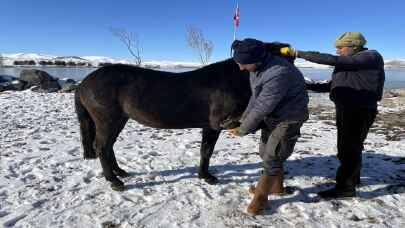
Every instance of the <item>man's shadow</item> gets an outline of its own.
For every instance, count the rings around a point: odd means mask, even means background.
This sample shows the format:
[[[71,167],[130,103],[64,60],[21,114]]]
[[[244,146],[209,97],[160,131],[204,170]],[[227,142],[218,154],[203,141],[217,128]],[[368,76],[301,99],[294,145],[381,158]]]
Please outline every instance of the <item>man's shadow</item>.
[[[405,157],[392,156],[378,153],[374,151],[364,151],[363,156],[360,191],[358,187],[358,196],[365,199],[369,199],[381,196],[404,193],[405,191]],[[287,160],[285,164],[285,181],[288,186],[295,179],[302,177],[307,178],[321,177],[324,181],[325,178],[331,179],[326,183],[321,183],[308,187],[292,186],[294,193],[292,197],[283,197],[273,202],[272,205],[281,205],[290,202],[300,201],[303,202],[314,202],[314,197],[308,196],[333,186],[336,172],[339,163],[336,156],[311,155],[307,155],[294,160]],[[234,183],[255,183],[261,174],[261,163],[248,163],[246,164],[234,164],[214,165],[210,167],[210,171],[220,180],[219,185]],[[126,185],[127,190],[172,183],[187,179],[198,179],[197,167],[191,166],[172,170],[163,170],[154,172],[153,176],[159,176],[163,177],[178,176],[170,180],[133,183]],[[362,186],[383,185],[372,191],[361,191]],[[308,154],[308,152],[302,151],[295,151],[296,154]],[[148,173],[132,173],[133,176],[140,175],[145,175]],[[256,172],[245,172],[250,170],[259,170]],[[250,156],[259,156],[253,154]]]

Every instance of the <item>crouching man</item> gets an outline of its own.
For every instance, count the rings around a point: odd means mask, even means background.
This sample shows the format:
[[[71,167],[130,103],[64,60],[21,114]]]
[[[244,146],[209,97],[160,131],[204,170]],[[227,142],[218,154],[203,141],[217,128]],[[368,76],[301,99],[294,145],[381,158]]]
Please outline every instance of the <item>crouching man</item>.
[[[308,118],[308,95],[306,91],[304,78],[300,71],[292,64],[282,57],[276,56],[266,52],[264,43],[258,40],[252,39],[245,39],[241,41],[237,40],[232,44],[233,53],[233,58],[239,66],[240,70],[246,70],[250,72],[250,85],[253,92],[248,105],[240,121],[241,125],[237,128],[229,130],[231,133],[238,136],[243,136],[256,131],[259,125],[263,122],[265,123],[263,130],[262,128],[259,150],[260,156],[263,161],[263,173],[258,182],[257,186],[249,190],[254,193],[254,197],[246,210],[253,215],[259,214],[266,206],[268,202],[268,195],[274,193],[281,193],[285,190],[283,186],[284,176],[283,163],[292,154],[296,142],[300,134],[300,129],[302,125]]]

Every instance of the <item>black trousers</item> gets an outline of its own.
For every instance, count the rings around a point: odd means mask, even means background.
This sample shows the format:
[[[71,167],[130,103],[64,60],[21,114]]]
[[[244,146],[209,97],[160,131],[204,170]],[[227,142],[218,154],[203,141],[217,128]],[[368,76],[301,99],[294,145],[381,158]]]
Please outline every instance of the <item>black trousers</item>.
[[[370,108],[348,107],[340,105],[336,105],[337,142],[338,152],[337,156],[340,162],[340,166],[337,171],[336,176],[336,184],[338,188],[354,189],[359,182],[360,178],[360,172],[362,164],[362,153],[364,140],[366,139],[369,129],[375,120],[377,112],[377,108]]]

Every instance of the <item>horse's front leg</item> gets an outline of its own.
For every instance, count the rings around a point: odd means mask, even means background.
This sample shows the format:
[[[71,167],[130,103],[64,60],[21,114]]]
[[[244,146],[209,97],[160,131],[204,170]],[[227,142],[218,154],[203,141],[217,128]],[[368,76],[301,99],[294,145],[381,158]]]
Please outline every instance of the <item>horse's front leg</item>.
[[[116,162],[113,150],[113,143],[114,143],[111,131],[112,127],[99,124],[100,125],[95,125],[98,127],[96,131],[95,148],[100,160],[103,171],[103,174],[107,181],[111,182],[111,189],[118,191],[124,191],[124,183],[120,180],[119,180],[114,172],[114,161]]]
[[[203,128],[202,133],[202,140],[200,152],[201,157],[200,160],[200,165],[198,174],[199,178],[203,179],[209,184],[214,184],[218,183],[218,179],[214,176],[210,174],[208,169],[210,160],[211,157],[216,143],[221,131],[208,128]]]

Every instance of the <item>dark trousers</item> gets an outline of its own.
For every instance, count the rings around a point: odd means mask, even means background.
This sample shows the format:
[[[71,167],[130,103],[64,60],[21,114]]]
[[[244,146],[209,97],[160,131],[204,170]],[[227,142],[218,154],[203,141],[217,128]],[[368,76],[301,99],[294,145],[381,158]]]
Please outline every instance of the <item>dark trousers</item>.
[[[338,188],[354,189],[359,182],[360,178],[360,172],[362,164],[362,153],[364,140],[366,139],[368,132],[375,119],[377,112],[377,108],[369,108],[349,107],[338,105],[336,107],[337,142],[338,152],[337,156],[340,162],[340,166],[337,171],[336,176],[336,183]]]

